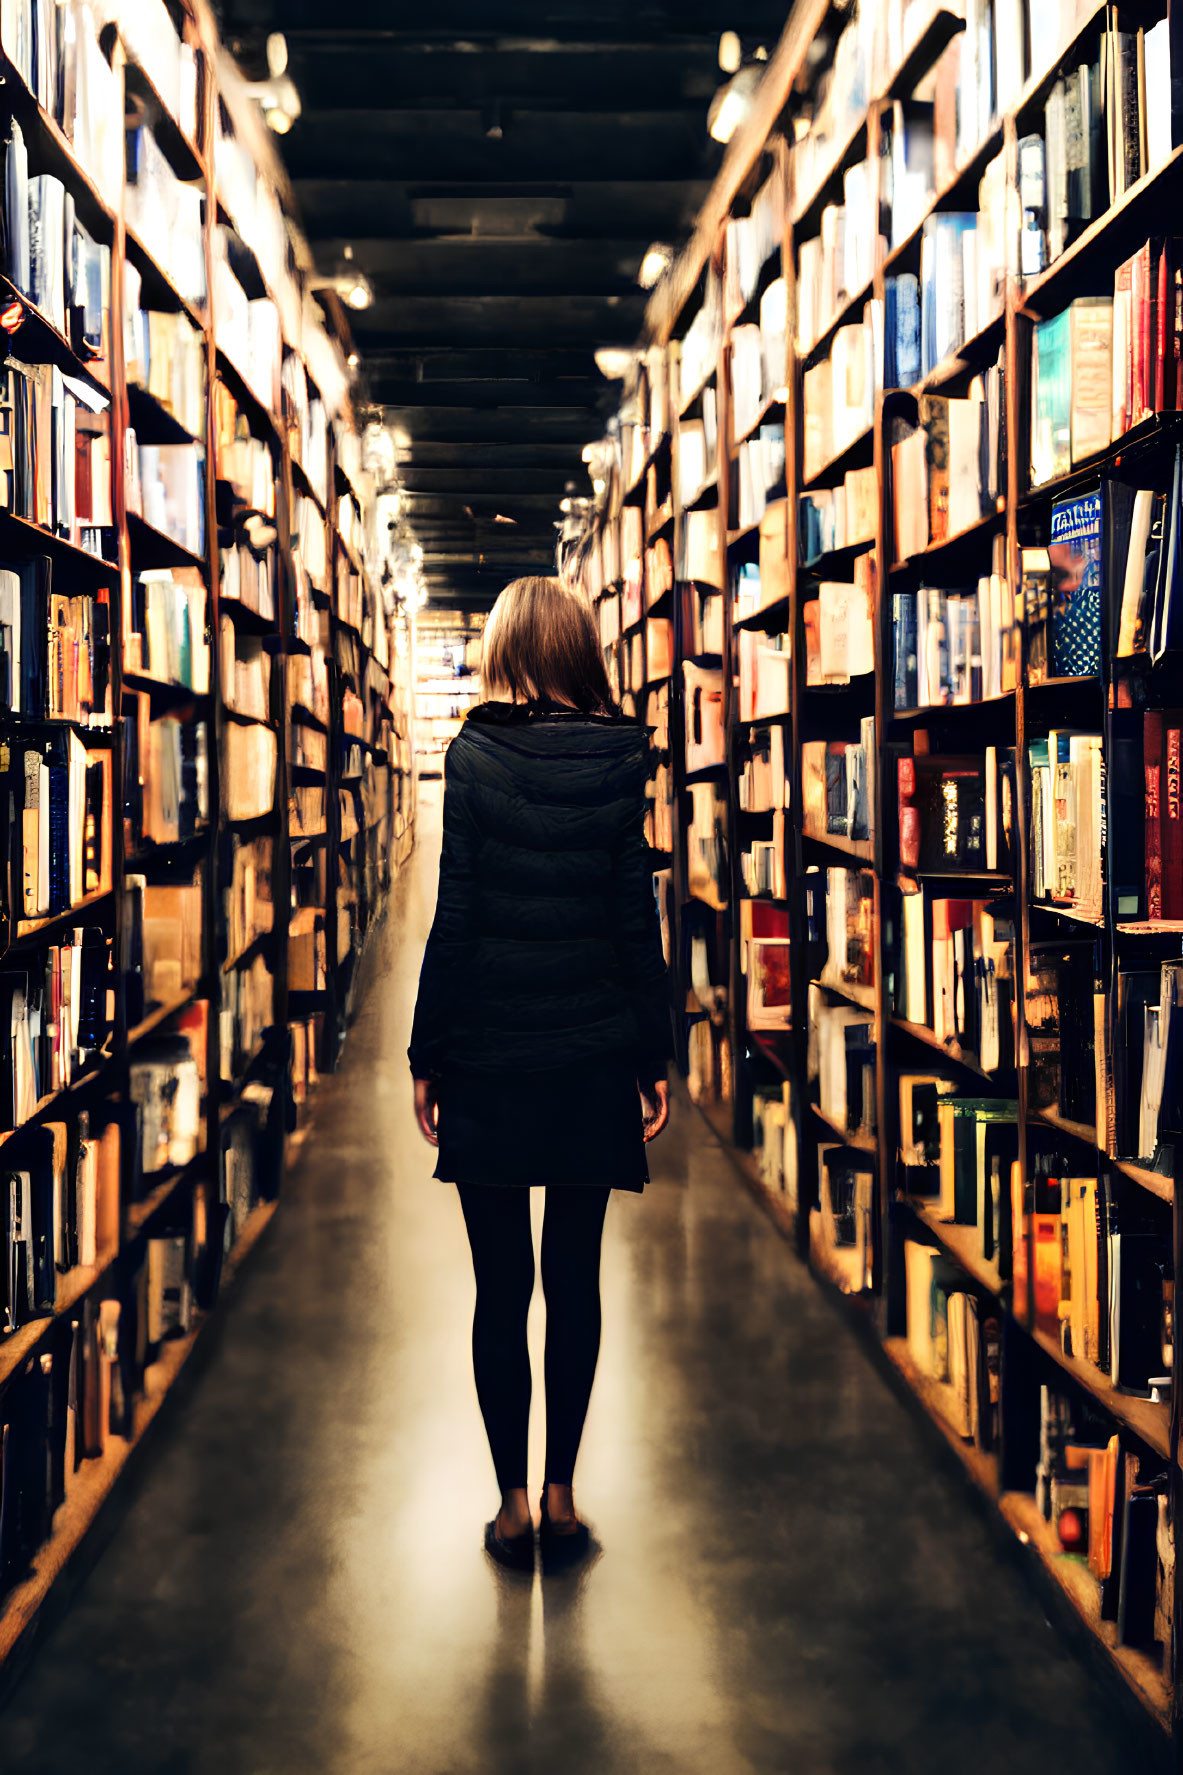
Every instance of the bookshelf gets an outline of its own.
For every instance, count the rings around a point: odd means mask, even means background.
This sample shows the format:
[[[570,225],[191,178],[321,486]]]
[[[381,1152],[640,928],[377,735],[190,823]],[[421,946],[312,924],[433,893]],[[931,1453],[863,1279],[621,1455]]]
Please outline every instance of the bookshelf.
[[[651,834],[680,1051],[693,1099],[734,1148],[740,1171],[822,1282],[841,1290],[1053,1596],[1177,1746],[1181,1735],[1173,1542],[1180,1509],[1179,1404],[1170,1387],[1174,1273],[1181,1244],[1172,1090],[1183,1034],[1176,1006],[1182,669],[1172,618],[1183,454],[1176,247],[1153,236],[1180,190],[1183,126],[1161,84],[1183,61],[1177,21],[1164,5],[893,3],[844,10],[798,2],[686,248],[655,291],[614,424],[601,449],[590,519],[567,539],[567,567],[595,599],[609,672],[625,703],[657,730]]]
[[[0,44],[8,256],[0,289],[3,465],[0,501],[0,766],[5,782],[0,912],[6,1023],[0,1117],[5,1270],[0,1286],[0,1425],[5,1445],[0,1547],[0,1665],[26,1641],[45,1598],[146,1432],[230,1278],[267,1226],[281,1189],[286,1141],[300,1130],[317,1076],[333,1066],[351,1006],[355,963],[414,834],[413,611],[392,564],[380,491],[366,472],[349,390],[347,329],[340,308],[320,308],[304,288],[310,261],[271,142],[202,3],[104,8],[99,36],[90,11],[24,0],[5,10]]]

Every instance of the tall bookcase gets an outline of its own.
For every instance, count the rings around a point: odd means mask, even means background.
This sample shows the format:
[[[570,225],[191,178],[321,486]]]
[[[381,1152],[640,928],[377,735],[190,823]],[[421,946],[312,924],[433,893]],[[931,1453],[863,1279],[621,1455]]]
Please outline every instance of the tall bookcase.
[[[3,10],[0,62],[9,254],[0,283],[4,453],[0,572],[4,585],[4,980],[12,1015],[3,1046],[5,1274],[0,1282],[0,1659],[11,1672],[48,1593],[145,1433],[232,1273],[274,1213],[290,1142],[318,1073],[333,1066],[349,1012],[356,958],[413,839],[413,602],[391,551],[388,512],[364,465],[349,393],[349,337],[339,305],[318,306],[306,287],[311,264],[268,133],[202,3],[128,9],[18,0]],[[22,214],[34,237],[24,262],[17,241]]]
[[[682,1049],[694,1096],[777,1221],[823,1281],[842,1290],[878,1336],[886,1357],[1025,1552],[1033,1575],[1177,1746],[1181,1745],[1174,1546],[1180,1507],[1179,1396],[1170,1388],[1173,1278],[1180,1246],[1171,1109],[1161,1111],[1154,1153],[1141,1152],[1126,1097],[1149,1052],[1128,1016],[1133,981],[1170,966],[1183,924],[1149,912],[1141,882],[1143,767],[1159,769],[1142,722],[1183,702],[1178,651],[1119,642],[1135,488],[1174,524],[1181,396],[1162,392],[1089,439],[1085,364],[1052,387],[1048,323],[1079,326],[1167,217],[1180,190],[1180,118],[1145,126],[1151,81],[1180,72],[1175,7],[908,5],[838,10],[800,0],[683,254],[655,293],[617,417],[596,460],[593,515],[568,560],[597,605],[609,669],[625,703],[654,727],[658,758],[651,839]],[[1143,156],[1051,246],[1027,157],[1040,137],[1047,205],[1057,190],[1049,106],[1099,58],[1117,84],[1128,52]],[[945,217],[977,211],[980,243],[991,188],[1005,218],[1002,269],[965,330],[895,387],[908,274],[936,311],[946,295],[927,258]],[[1057,667],[1051,626],[1072,608],[1052,539],[1100,493],[1100,610],[1086,667]],[[985,602],[960,686],[951,683],[955,637],[922,700],[909,670],[907,600],[968,589]],[[950,446],[928,397],[969,403],[983,418],[976,510],[942,528],[928,508]],[[1068,832],[1040,827],[1040,746],[1098,735],[1097,816],[1069,802]],[[865,205],[864,239],[847,238],[848,274],[819,313],[819,242],[842,200]],[[1094,892],[1048,889],[1043,860],[1087,828],[1101,864]],[[966,851],[950,776],[976,758],[992,831]],[[917,192],[908,158],[911,119],[943,113],[951,132]],[[1169,388],[1179,359],[1178,276],[1168,250],[1157,314]],[[743,488],[738,458],[780,423],[761,451],[767,486]],[[1154,364],[1155,337],[1132,322],[1127,365]],[[929,823],[953,809],[945,862],[932,862]],[[818,536],[819,495],[842,494],[840,527]],[[1125,1367],[1131,1335],[1149,1340],[1148,1378]],[[1129,1253],[1142,1251],[1150,1306],[1136,1305]],[[1058,433],[1059,462],[1043,466],[1044,424]],[[761,325],[764,364],[753,378],[751,325]],[[1183,1030],[1162,1011],[1173,1068]],[[908,480],[917,431],[927,480]],[[1065,1108],[1094,1094],[1095,1114]]]

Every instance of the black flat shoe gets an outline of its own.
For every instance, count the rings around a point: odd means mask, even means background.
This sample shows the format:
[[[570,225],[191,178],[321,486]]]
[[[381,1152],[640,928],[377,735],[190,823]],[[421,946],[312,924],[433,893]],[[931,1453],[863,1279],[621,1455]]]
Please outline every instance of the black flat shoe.
[[[493,1560],[507,1569],[518,1572],[532,1573],[535,1565],[535,1536],[532,1528],[515,1537],[505,1537],[499,1534],[496,1517],[485,1525],[484,1548]]]
[[[591,1538],[588,1526],[580,1520],[571,1531],[557,1529],[550,1521],[544,1492],[541,1503],[540,1522],[538,1534],[539,1548],[544,1572],[551,1573],[577,1564],[587,1556],[591,1547]]]

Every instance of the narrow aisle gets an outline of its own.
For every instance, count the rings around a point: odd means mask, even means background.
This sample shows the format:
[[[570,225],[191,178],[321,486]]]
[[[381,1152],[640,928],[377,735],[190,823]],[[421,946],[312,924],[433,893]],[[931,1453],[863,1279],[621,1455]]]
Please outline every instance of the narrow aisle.
[[[414,1129],[404,1052],[419,958],[432,910],[438,841],[427,837],[388,920],[367,996],[279,1216],[240,1287],[194,1395],[164,1430],[116,1536],[0,1718],[0,1770],[12,1775],[439,1775],[598,1774],[989,1775],[1111,1775],[1142,1758],[1109,1693],[1070,1656],[1019,1576],[1000,1563],[984,1525],[825,1299],[747,1196],[711,1133],[683,1100],[653,1156],[656,1180],[643,1198],[615,1197],[606,1241],[604,1350],[579,1475],[579,1494],[606,1551],[581,1577],[526,1586],[490,1567],[479,1542],[495,1493],[468,1366],[472,1287],[459,1208]]]

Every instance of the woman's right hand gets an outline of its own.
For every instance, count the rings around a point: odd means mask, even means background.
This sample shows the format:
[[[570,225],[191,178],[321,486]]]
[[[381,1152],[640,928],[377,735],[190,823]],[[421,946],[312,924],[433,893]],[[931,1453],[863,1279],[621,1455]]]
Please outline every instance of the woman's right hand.
[[[434,1082],[430,1080],[415,1078],[414,1083],[414,1102],[416,1119],[421,1133],[430,1145],[438,1147],[438,1136],[437,1132],[438,1114]]]

